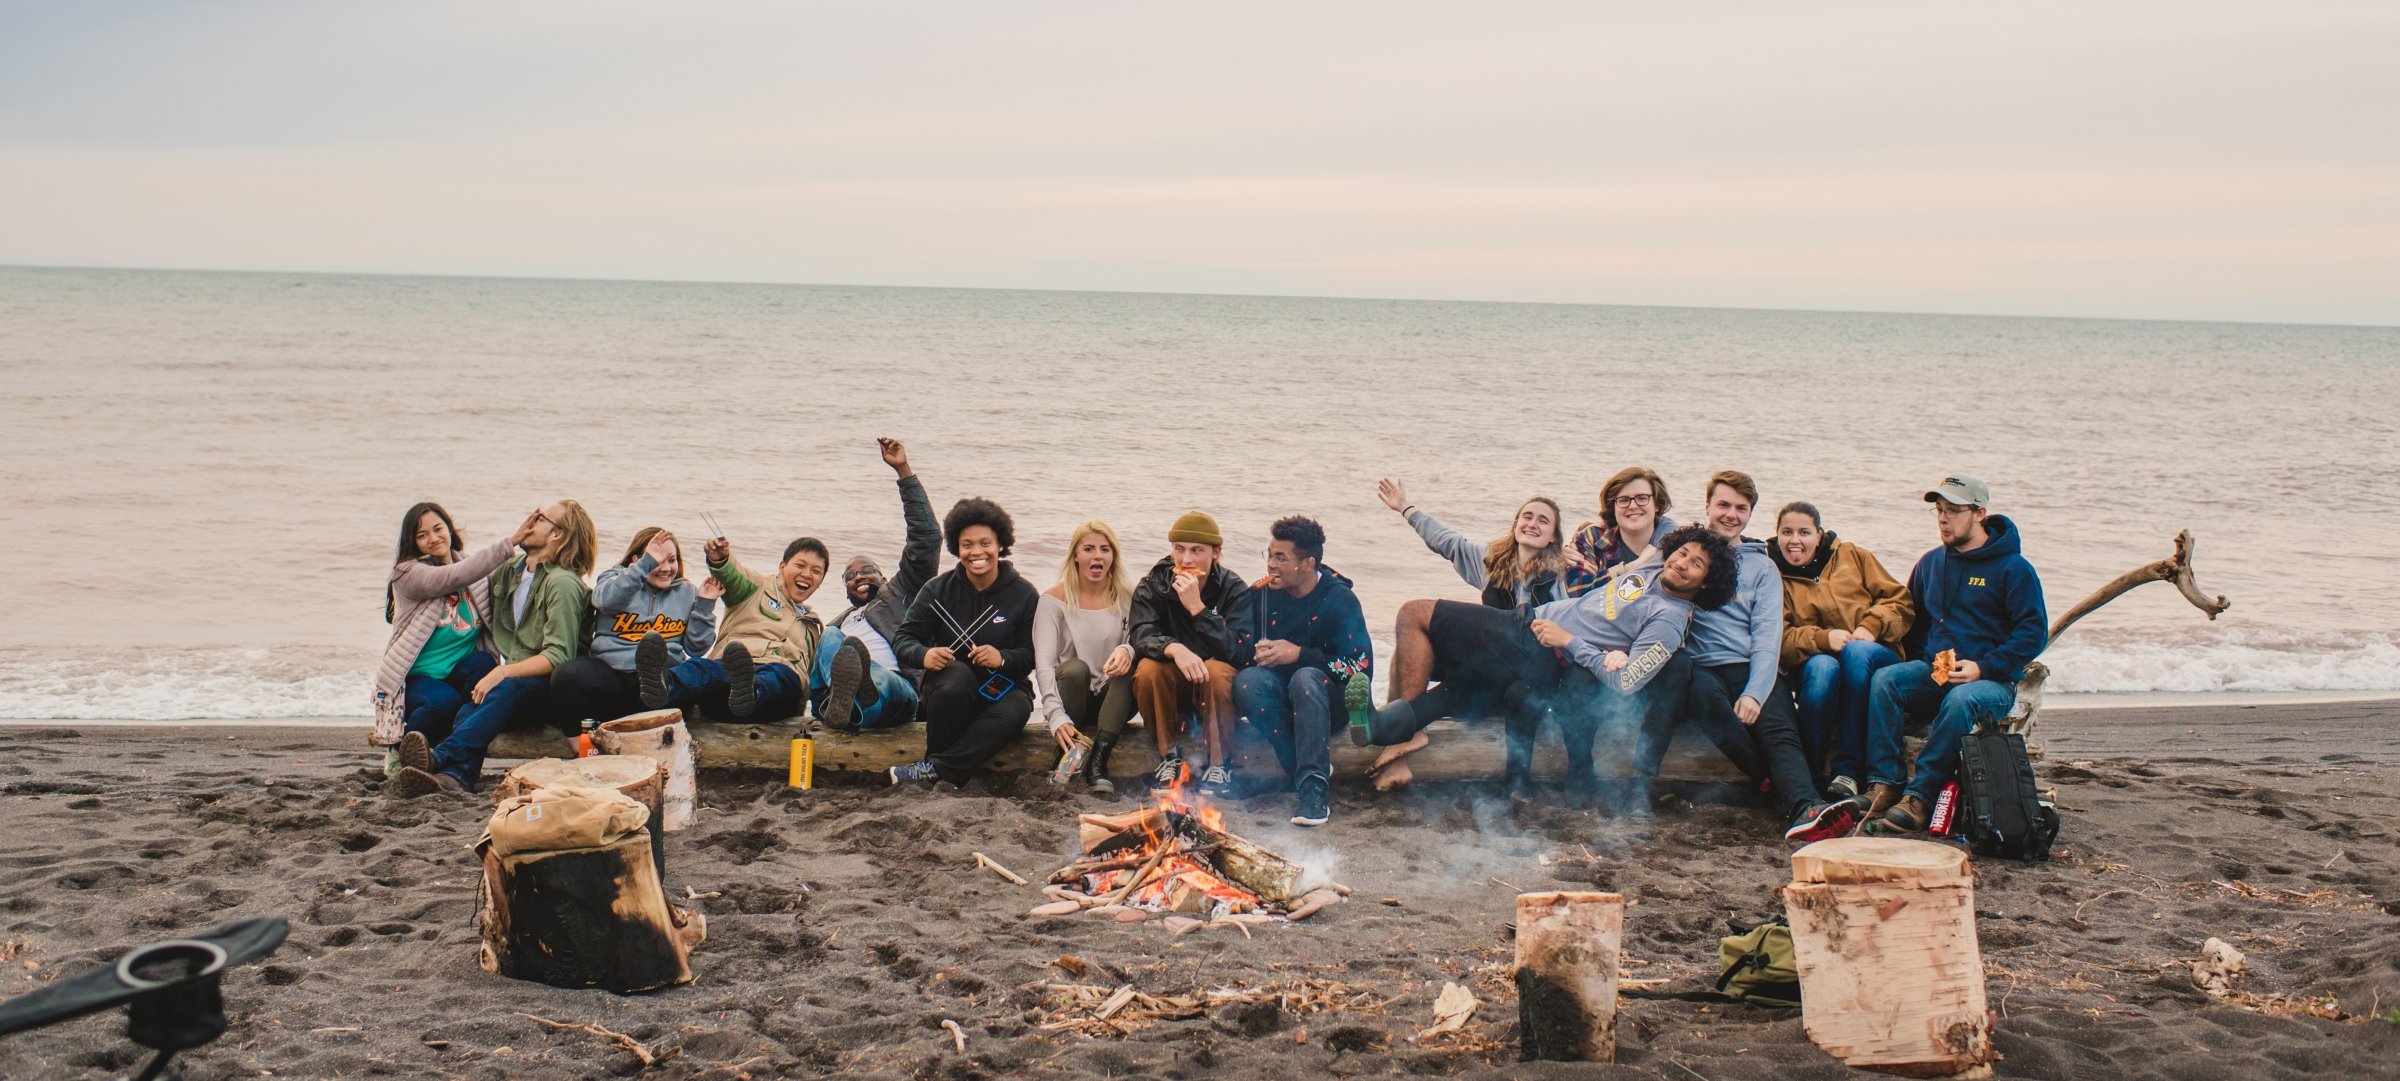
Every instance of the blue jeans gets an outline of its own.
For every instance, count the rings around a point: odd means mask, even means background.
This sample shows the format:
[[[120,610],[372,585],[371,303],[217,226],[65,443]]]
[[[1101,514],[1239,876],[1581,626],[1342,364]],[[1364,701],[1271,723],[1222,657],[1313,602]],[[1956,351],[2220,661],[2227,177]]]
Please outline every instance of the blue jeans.
[[[1899,785],[1902,736],[1908,718],[1932,714],[1930,732],[1916,759],[1916,774],[1906,791],[1930,805],[1937,790],[1954,774],[1962,737],[1980,725],[2002,720],[2014,704],[2014,684],[1986,679],[1947,687],[1933,683],[1928,661],[1894,663],[1874,675],[1869,696],[1867,763],[1867,781]]]
[[[1811,655],[1797,672],[1797,717],[1803,747],[1812,770],[1824,764],[1829,746],[1832,753],[1831,774],[1856,779],[1863,777],[1870,683],[1876,672],[1899,661],[1895,652],[1879,643],[1851,641],[1836,653]]]
[[[481,650],[473,650],[460,658],[448,675],[441,678],[411,674],[406,678],[403,701],[406,709],[405,732],[417,732],[438,743],[450,733],[456,715],[467,702],[473,686],[498,664],[497,660]]]
[[[732,716],[727,704],[730,685],[721,660],[696,658],[670,668],[666,671],[667,707],[676,708],[695,706],[708,720],[731,723],[740,721]],[[779,661],[755,665],[753,682],[755,703],[749,720],[778,720],[800,713],[801,682],[797,674]]]
[[[865,729],[902,725],[916,718],[920,697],[919,688],[904,677],[870,660],[864,685],[856,700],[860,728]],[[828,628],[824,633],[810,672],[810,694],[812,703],[822,703],[829,683],[831,662],[847,636],[838,628]]]
[[[1332,691],[1336,683],[1323,668],[1300,666],[1286,675],[1271,668],[1251,667],[1238,672],[1232,684],[1232,699],[1237,716],[1246,720],[1266,736],[1285,769],[1295,782],[1313,777],[1321,781],[1330,781],[1330,739],[1336,725]]]
[[[520,717],[529,716],[542,705],[548,694],[550,676],[505,678],[488,692],[482,702],[464,707],[457,716],[449,736],[431,749],[437,771],[451,776],[471,792],[477,787],[488,744]]]

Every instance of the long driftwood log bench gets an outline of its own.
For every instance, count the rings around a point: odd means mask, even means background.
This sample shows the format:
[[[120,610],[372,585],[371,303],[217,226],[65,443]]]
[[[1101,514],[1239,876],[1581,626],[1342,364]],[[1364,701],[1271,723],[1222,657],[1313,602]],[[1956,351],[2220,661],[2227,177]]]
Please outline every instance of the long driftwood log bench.
[[[799,735],[813,738],[816,768],[880,771],[918,759],[924,752],[924,726],[913,723],[890,729],[844,732],[827,729],[810,718],[771,723],[729,725],[696,720],[688,725],[701,769],[787,769],[790,741]],[[1410,766],[1419,781],[1498,781],[1504,774],[1504,733],[1499,723],[1442,720],[1426,729],[1432,745],[1408,757]],[[1739,782],[1744,778],[1703,739],[1679,732],[1661,772],[1672,780]],[[990,763],[1003,772],[1048,770],[1058,761],[1058,746],[1040,725],[1032,724]],[[572,756],[572,741],[549,730],[506,732],[490,746],[489,755],[497,760]],[[1112,756],[1110,773],[1121,780],[1147,774],[1158,762],[1150,735],[1136,722]],[[1236,726],[1235,768],[1256,777],[1281,771],[1268,742],[1246,726]],[[1364,776],[1381,749],[1351,745],[1345,732],[1335,732],[1331,758],[1336,778]],[[1545,727],[1536,745],[1535,778],[1554,782],[1564,777],[1565,757],[1554,728]],[[1627,772],[1631,747],[1604,742],[1598,749],[1598,770],[1604,777]]]

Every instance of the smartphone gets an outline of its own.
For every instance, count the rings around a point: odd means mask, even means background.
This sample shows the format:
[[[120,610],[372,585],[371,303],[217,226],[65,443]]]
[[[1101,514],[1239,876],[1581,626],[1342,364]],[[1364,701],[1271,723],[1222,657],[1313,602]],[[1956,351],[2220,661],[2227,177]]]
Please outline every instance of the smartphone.
[[[1016,686],[1015,681],[1002,672],[995,672],[978,687],[978,693],[986,700],[997,701],[1012,691]]]

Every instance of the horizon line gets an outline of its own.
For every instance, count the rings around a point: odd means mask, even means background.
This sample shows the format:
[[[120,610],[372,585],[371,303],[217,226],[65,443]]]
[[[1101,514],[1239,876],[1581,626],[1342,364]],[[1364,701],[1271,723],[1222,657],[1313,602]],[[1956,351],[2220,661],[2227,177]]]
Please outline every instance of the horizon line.
[[[1674,304],[1580,301],[1467,299],[1453,298],[1001,286],[778,281],[701,278],[660,278],[518,273],[442,273],[418,271],[172,266],[123,266],[0,262],[0,270],[55,270],[136,273],[145,272],[244,275],[285,275],[441,279],[526,282],[572,282],[663,285],[742,286],[1077,294],[1276,300],[1307,300],[1470,305],[1483,304],[1546,307],[1651,309],[1656,310],[2086,321],[2378,330],[2400,329],[2400,324],[2226,319],[2193,319],[2147,316],[2064,315],[2017,312],[1923,311],[1874,309],[1750,307],[1718,304]]]

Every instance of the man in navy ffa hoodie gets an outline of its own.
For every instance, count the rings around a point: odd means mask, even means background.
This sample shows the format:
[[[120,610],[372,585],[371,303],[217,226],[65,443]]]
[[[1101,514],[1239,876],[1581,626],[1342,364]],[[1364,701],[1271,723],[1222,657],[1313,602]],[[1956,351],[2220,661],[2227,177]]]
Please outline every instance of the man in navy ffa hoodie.
[[[1868,832],[1912,834],[1924,830],[1936,792],[1953,776],[1963,737],[1980,725],[2004,719],[2014,702],[2016,682],[2048,643],[2048,623],[2040,580],[2021,552],[2021,535],[2009,518],[1988,514],[1989,486],[1974,477],[1954,473],[1923,496],[1934,508],[1941,544],[1918,560],[1908,583],[1920,614],[1905,643],[1911,661],[1889,666],[1875,674],[1869,694],[1867,761],[1870,807],[1878,814]],[[1902,735],[1907,719],[1929,715],[1933,721],[1904,794],[1900,791]],[[1955,657],[1944,683],[1935,683],[1932,661],[1946,651]]]

